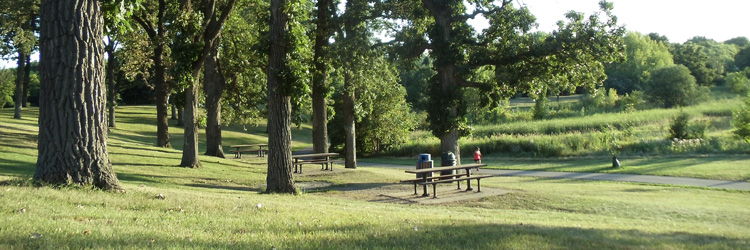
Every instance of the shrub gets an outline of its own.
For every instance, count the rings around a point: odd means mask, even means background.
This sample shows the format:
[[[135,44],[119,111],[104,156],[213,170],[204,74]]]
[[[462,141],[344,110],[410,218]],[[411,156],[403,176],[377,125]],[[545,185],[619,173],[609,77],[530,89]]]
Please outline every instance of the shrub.
[[[549,100],[544,96],[542,96],[538,99],[537,99],[533,108],[533,119],[538,120],[547,118],[549,114]]]
[[[748,79],[748,75],[750,75],[750,68],[746,68],[744,71],[731,73],[727,74],[725,78],[725,84],[731,88],[733,92],[745,95],[747,95],[750,88],[750,79]]]
[[[733,111],[733,117],[732,124],[734,128],[733,133],[738,137],[746,141],[746,142],[750,142],[750,97],[745,99],[745,105],[739,110]]]
[[[669,139],[676,139],[680,140],[685,139],[701,139],[705,137],[705,132],[708,127],[708,123],[699,121],[693,124],[690,124],[691,117],[688,113],[682,112],[674,118],[671,123],[669,131],[670,137]]]
[[[661,105],[666,108],[678,106],[685,106],[697,103],[709,92],[708,88],[698,86],[695,79],[691,74],[689,69],[682,65],[677,65],[659,68],[651,72],[651,76],[645,85],[645,92],[649,101]]]

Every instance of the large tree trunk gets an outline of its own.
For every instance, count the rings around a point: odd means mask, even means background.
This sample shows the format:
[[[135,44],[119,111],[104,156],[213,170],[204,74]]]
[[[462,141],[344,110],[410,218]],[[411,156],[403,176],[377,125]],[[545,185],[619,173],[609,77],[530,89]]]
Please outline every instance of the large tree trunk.
[[[114,128],[116,127],[115,114],[116,102],[117,96],[116,79],[115,75],[117,63],[115,58],[114,51],[115,47],[114,42],[110,41],[105,50],[108,56],[107,64],[106,69],[107,95],[108,105],[108,127]]]
[[[211,47],[210,54],[206,57],[205,64],[205,71],[204,75],[205,81],[204,91],[206,96],[206,109],[207,113],[206,136],[206,155],[224,158],[225,157],[222,146],[221,103],[225,85],[225,81],[220,70],[218,58],[220,39],[218,37]]]
[[[350,73],[346,71],[344,82],[343,109],[345,141],[345,168],[350,168],[354,169],[357,168],[356,149],[355,115],[354,111],[355,97],[355,92]]]
[[[291,144],[291,110],[290,97],[278,92],[280,86],[287,83],[281,82],[281,70],[285,68],[285,61],[288,51],[288,42],[285,36],[288,34],[288,14],[284,11],[287,4],[285,0],[270,0],[270,43],[268,56],[269,60],[267,73],[268,125],[269,152],[268,157],[267,186],[266,193],[297,193],[292,173]]]
[[[461,54],[457,47],[451,45],[452,41],[452,28],[453,22],[451,9],[442,6],[442,2],[434,0],[422,0],[422,2],[429,11],[435,20],[435,24],[440,32],[432,32],[431,38],[434,46],[438,49],[446,49],[436,54],[436,60],[434,64],[438,75],[438,79],[437,86],[442,93],[440,96],[451,96],[457,99],[456,86],[457,68],[454,57]],[[456,157],[456,164],[460,164],[459,133],[456,128],[452,128],[450,131],[440,136],[441,144],[441,152],[453,152]],[[458,116],[458,106],[453,100],[431,100],[438,105],[449,105],[450,107],[447,117],[442,121],[451,121]]]
[[[16,119],[20,119],[23,117],[21,116],[23,93],[24,73],[25,69],[26,55],[22,52],[18,52],[17,68],[16,73],[16,87],[14,97],[15,106],[14,117]]]
[[[327,75],[327,69],[325,61],[326,57],[326,48],[329,44],[330,32],[329,21],[331,13],[330,8],[331,0],[319,0],[317,3],[317,16],[314,52],[314,58],[315,70],[313,76],[312,96],[313,108],[313,115],[312,119],[313,125],[313,151],[316,153],[326,153],[328,152],[327,113],[326,95]]]
[[[92,185],[105,190],[122,190],[108,156],[104,85],[104,60],[102,38],[103,21],[100,10],[100,1],[92,0],[43,0],[41,4],[40,19],[42,23],[40,33],[40,84],[40,100],[38,156],[34,180],[46,183]]]
[[[171,89],[165,78],[166,71],[163,60],[164,46],[159,43],[154,50],[153,61],[154,59],[154,83],[156,92],[157,124],[157,146],[167,148],[172,148],[170,141],[168,118],[168,99],[171,92]]]
[[[198,133],[197,118],[198,114],[197,105],[199,93],[198,92],[200,85],[198,78],[194,78],[195,80],[192,85],[185,90],[184,124],[184,142],[182,160],[180,166],[184,167],[197,168],[202,166],[202,165],[198,157]]]
[[[21,103],[24,108],[28,106],[28,97],[30,85],[30,81],[31,63],[30,55],[26,55],[26,59],[24,70],[24,77],[22,95],[22,99]]]

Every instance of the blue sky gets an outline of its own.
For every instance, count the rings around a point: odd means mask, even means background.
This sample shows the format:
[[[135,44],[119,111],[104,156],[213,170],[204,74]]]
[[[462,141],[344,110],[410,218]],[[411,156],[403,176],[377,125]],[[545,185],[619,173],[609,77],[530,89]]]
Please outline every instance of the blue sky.
[[[635,31],[645,34],[655,32],[665,36],[673,43],[682,43],[695,36],[703,36],[721,42],[736,37],[742,36],[750,38],[750,21],[747,13],[750,8],[750,0],[715,0],[707,1],[685,0],[610,0],[614,5],[613,13],[618,17],[618,23],[625,26],[629,31]],[[539,24],[539,30],[548,32],[554,29],[557,21],[563,19],[565,13],[571,10],[590,14],[598,10],[598,0],[514,0],[516,5],[526,5],[536,17]],[[0,60],[0,68],[6,68],[15,67],[15,62]]]

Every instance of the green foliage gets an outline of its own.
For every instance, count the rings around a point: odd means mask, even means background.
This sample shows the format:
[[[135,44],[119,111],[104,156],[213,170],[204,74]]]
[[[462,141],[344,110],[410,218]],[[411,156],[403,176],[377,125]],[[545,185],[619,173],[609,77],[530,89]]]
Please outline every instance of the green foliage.
[[[750,67],[750,46],[743,48],[735,55],[734,59],[734,63],[737,68],[737,69],[741,70]]]
[[[681,45],[675,45],[672,52],[674,56],[675,63],[684,65],[689,68],[691,74],[695,77],[698,84],[704,86],[708,86],[721,79],[725,73],[727,68],[735,68],[734,56],[738,53],[738,48],[733,45],[721,43],[702,37],[695,37]]]
[[[548,117],[549,113],[549,101],[546,96],[542,96],[536,100],[533,109],[533,119],[538,120],[544,119]]]
[[[10,104],[14,103],[13,98],[16,84],[15,83],[15,73],[10,69],[0,69],[0,109],[4,108],[6,104]]]
[[[405,101],[406,91],[404,87],[399,85],[396,70],[382,57],[369,62],[359,62],[365,66],[363,71],[358,74],[369,76],[365,78],[359,78],[355,88],[357,97],[355,101],[356,125],[356,141],[357,151],[366,154],[378,153],[400,145],[406,141],[409,135],[417,125],[416,116],[411,110],[411,106]],[[334,105],[336,110],[334,118],[328,125],[331,147],[343,147],[345,140],[343,130],[343,122],[342,101],[336,101]],[[342,76],[332,79],[332,84],[336,84],[339,89],[343,88]],[[341,100],[343,91],[335,91],[332,100]]]
[[[691,124],[691,117],[689,113],[682,112],[674,117],[671,121],[669,129],[669,139],[677,140],[690,139],[701,139],[705,138],[705,132],[708,126],[707,123],[698,121]]]
[[[0,57],[4,57],[16,53],[22,53],[29,56],[38,46],[38,40],[37,36],[38,28],[37,20],[39,11],[39,0],[14,0],[12,1],[0,1],[0,31],[0,41],[2,41],[2,45],[0,45]]]
[[[697,103],[704,99],[709,91],[707,88],[697,86],[695,79],[688,68],[682,65],[677,65],[659,68],[653,71],[645,87],[644,91],[649,101],[667,108],[678,106],[685,106]]]
[[[441,137],[450,131],[467,131],[467,104],[473,103],[464,99],[467,87],[480,89],[481,104],[494,108],[500,102],[509,98],[519,92],[525,92],[536,97],[543,92],[554,94],[572,92],[577,86],[592,89],[606,78],[604,64],[621,59],[623,28],[618,26],[612,12],[612,4],[604,1],[600,2],[600,12],[586,18],[582,13],[571,12],[566,15],[567,20],[559,22],[558,30],[549,34],[531,32],[535,19],[526,7],[517,8],[508,0],[499,5],[495,2],[479,1],[474,2],[446,1],[421,1],[422,5],[397,1],[399,5],[390,12],[391,18],[410,22],[394,36],[403,56],[418,55],[428,48],[437,74],[430,79],[427,91],[429,95],[428,116],[429,128],[435,136]],[[491,25],[479,34],[466,21],[470,15],[483,16]],[[475,13],[467,13],[467,3],[476,9]],[[489,78],[483,76],[487,71],[491,72]]]
[[[407,93],[406,101],[412,104],[413,108],[417,111],[427,110],[429,106],[429,97],[425,90],[428,88],[428,80],[432,78],[435,74],[435,72],[432,68],[432,60],[428,57],[423,57],[419,60],[416,60],[411,68],[404,68],[400,69],[401,83],[406,89]]]
[[[237,1],[235,8],[222,29],[221,52],[223,56],[219,57],[222,73],[226,82],[224,94],[222,100],[222,121],[229,123],[254,124],[266,117],[267,87],[265,66],[268,62],[265,44],[267,44],[264,38],[268,31],[267,19],[270,15],[268,1],[246,0]],[[292,122],[299,122],[299,119]]]
[[[620,98],[617,93],[617,89],[611,88],[608,90],[603,87],[601,87],[593,91],[593,93],[585,95],[581,100],[582,106],[588,109],[600,109],[604,110],[614,108],[617,102]]]
[[[734,135],[738,137],[746,142],[750,143],[750,97],[746,97],[744,106],[741,109],[733,111],[733,116],[732,125],[734,128],[734,132],[733,130]]]
[[[641,90],[648,77],[649,72],[657,68],[674,65],[672,55],[669,51],[667,44],[654,40],[649,37],[636,32],[629,32],[624,38],[626,61],[609,64],[606,68],[607,79],[603,84],[608,88],[613,88],[622,93],[630,93],[636,90]]]
[[[725,79],[725,84],[729,86],[733,92],[738,93],[742,95],[747,95],[750,91],[750,79],[747,78],[750,74],[750,68],[746,68],[745,70],[738,72],[728,73]]]

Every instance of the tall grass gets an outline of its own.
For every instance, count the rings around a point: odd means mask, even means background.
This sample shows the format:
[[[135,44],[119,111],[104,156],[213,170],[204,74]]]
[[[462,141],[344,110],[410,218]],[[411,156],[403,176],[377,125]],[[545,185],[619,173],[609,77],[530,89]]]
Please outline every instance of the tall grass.
[[[604,155],[608,153],[646,155],[697,153],[750,153],[750,145],[734,139],[731,135],[729,123],[733,112],[742,102],[739,98],[716,100],[688,107],[668,109],[654,109],[617,113],[600,113],[583,116],[531,121],[521,121],[496,124],[475,126],[472,136],[459,140],[462,152],[471,152],[476,147],[480,147],[484,154],[551,157],[594,155]],[[706,138],[697,143],[689,143],[685,141],[672,141],[668,133],[669,125],[673,118],[682,113],[690,115],[694,121],[707,124]],[[396,148],[388,154],[399,156],[411,156],[421,153],[440,154],[439,141],[426,132],[416,132],[409,143]]]

